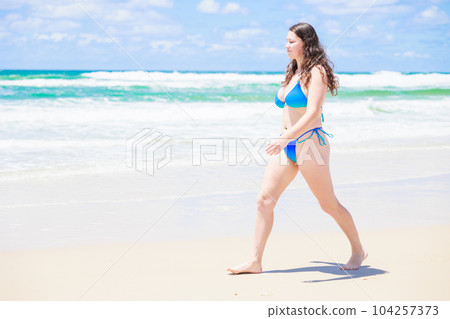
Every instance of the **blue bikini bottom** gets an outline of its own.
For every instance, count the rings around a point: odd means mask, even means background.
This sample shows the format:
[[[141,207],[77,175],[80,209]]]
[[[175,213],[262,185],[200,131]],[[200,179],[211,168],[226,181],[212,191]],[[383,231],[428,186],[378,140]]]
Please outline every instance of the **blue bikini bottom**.
[[[333,137],[333,135],[326,132],[320,127],[316,127],[316,128],[310,130],[304,133],[299,137],[295,140],[288,143],[288,144],[284,149],[285,152],[288,158],[292,160],[293,162],[297,162],[296,155],[296,145],[297,143],[301,143],[311,138],[314,134],[315,133],[318,137],[320,146],[321,145],[322,146],[326,145],[324,137],[319,134],[319,131],[325,134],[331,138]],[[299,139],[300,139],[309,132],[311,132],[312,133],[308,137],[304,139],[299,141]]]

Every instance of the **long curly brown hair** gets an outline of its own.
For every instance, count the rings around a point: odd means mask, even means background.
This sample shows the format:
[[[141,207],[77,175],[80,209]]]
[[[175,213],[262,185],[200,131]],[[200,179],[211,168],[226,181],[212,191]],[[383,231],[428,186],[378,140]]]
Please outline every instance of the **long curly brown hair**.
[[[301,67],[302,72],[300,78],[305,87],[308,87],[311,77],[311,71],[313,67],[318,65],[322,66],[326,74],[327,79],[321,67],[320,70],[323,82],[328,85],[328,89],[332,95],[336,95],[339,84],[339,79],[334,74],[333,70],[334,64],[329,59],[325,52],[324,48],[320,42],[315,29],[310,24],[302,22],[290,27],[289,30],[295,33],[304,43],[304,56]],[[285,75],[285,80],[280,83],[285,87],[290,81],[298,68],[297,61],[294,59],[288,64]]]

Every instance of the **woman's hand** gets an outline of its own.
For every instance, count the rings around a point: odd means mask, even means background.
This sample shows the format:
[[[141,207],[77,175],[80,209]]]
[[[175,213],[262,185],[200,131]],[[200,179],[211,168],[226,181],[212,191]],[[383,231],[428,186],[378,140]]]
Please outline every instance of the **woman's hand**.
[[[287,145],[290,141],[291,140],[280,135],[280,137],[273,140],[272,141],[272,142],[268,144],[267,148],[265,150],[266,152],[269,156],[274,155],[278,155]]]

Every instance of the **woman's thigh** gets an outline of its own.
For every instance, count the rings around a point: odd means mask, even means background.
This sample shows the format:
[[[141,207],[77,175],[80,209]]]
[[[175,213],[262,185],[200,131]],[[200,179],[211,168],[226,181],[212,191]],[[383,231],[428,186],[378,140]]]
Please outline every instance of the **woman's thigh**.
[[[278,155],[270,157],[264,175],[261,187],[260,196],[276,201],[277,201],[283,192],[295,177],[298,172],[298,168],[296,164],[289,159],[287,157],[283,149]]]
[[[298,168],[312,192],[319,202],[321,206],[327,206],[335,204],[337,200],[335,196],[331,177],[329,164],[330,154],[330,146],[327,139],[326,141],[326,145],[320,145],[316,136],[297,146],[297,154]]]

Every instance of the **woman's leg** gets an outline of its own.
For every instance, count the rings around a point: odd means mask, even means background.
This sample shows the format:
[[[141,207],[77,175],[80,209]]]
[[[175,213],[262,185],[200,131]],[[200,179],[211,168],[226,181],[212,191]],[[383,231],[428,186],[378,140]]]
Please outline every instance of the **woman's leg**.
[[[351,245],[352,254],[348,262],[340,268],[347,270],[355,270],[359,268],[363,260],[367,257],[367,253],[363,248],[359,238],[358,232],[351,215],[345,207],[340,204],[335,195],[330,174],[329,163],[330,147],[326,139],[326,145],[320,146],[316,135],[312,138],[297,146],[298,167],[312,192],[319,202],[322,209],[334,218],[349,240]],[[300,161],[307,158],[306,154],[308,149],[312,149],[307,153],[311,155],[309,160]],[[320,158],[315,158],[314,154],[322,156]]]
[[[255,225],[253,251],[249,261],[240,265],[226,269],[229,271],[236,273],[248,272],[253,273],[258,273],[262,272],[262,257],[265,246],[273,225],[273,210],[279,198],[283,192],[298,173],[298,169],[296,164],[287,158],[285,152],[281,150],[281,153],[275,156],[271,156],[263,178],[261,189],[257,198],[257,208]]]

